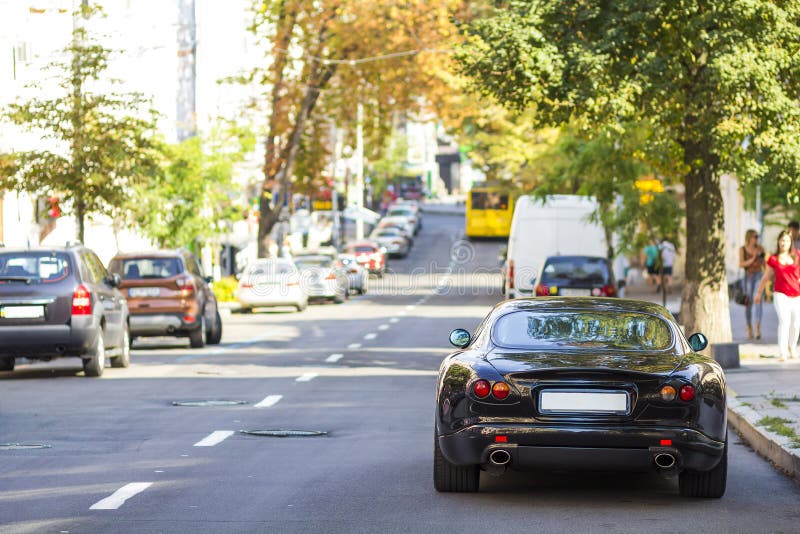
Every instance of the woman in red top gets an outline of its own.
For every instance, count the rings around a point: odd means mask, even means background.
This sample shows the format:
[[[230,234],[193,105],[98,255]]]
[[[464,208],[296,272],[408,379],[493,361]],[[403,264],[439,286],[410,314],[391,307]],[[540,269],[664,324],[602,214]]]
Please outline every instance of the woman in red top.
[[[784,230],[779,234],[776,253],[768,258],[766,271],[755,293],[754,303],[761,303],[761,295],[767,280],[774,279],[774,302],[778,317],[778,341],[781,361],[791,358],[797,358],[797,343],[800,332],[800,262],[793,246],[791,234]]]

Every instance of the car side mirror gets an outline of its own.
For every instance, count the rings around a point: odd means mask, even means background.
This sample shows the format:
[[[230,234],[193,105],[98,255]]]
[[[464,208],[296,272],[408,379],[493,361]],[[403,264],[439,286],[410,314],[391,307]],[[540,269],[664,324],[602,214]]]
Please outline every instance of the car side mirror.
[[[624,280],[619,280],[617,284],[619,289],[625,288],[626,286],[626,281]]]
[[[459,348],[463,348],[467,346],[471,342],[471,337],[470,333],[466,330],[462,329],[454,329],[450,334],[450,343],[455,346]]]
[[[382,254],[386,254],[388,251],[386,247],[382,247],[381,246],[380,251]]]
[[[214,282],[214,280],[213,276],[207,276],[205,277],[204,278],[205,282],[210,284]]]
[[[498,252],[498,262],[502,264],[506,261],[507,257],[508,250],[507,246],[501,246]]]
[[[701,333],[694,333],[687,339],[693,351],[697,352],[701,351],[707,347],[708,341],[705,335]]]
[[[121,285],[121,278],[119,274],[115,273],[109,275],[106,281],[107,281],[108,285],[115,288],[119,288]]]

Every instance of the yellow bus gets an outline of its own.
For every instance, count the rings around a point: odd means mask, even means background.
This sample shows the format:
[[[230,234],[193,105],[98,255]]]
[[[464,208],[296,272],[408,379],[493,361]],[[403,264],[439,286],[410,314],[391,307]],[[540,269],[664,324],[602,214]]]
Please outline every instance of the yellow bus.
[[[466,201],[466,224],[465,233],[468,238],[479,237],[509,237],[514,205],[514,196],[508,188],[495,185],[475,185],[468,193]]]

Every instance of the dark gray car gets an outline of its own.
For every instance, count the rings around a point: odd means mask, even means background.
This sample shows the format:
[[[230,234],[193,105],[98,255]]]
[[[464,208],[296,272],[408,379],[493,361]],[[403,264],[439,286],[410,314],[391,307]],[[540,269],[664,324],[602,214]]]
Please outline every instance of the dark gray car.
[[[127,302],[118,289],[120,281],[118,276],[109,274],[94,252],[82,246],[39,249],[0,249],[0,371],[14,370],[16,357],[45,360],[61,357],[81,357],[86,376],[102,376],[106,356],[111,358],[112,367],[129,367],[130,358]]]

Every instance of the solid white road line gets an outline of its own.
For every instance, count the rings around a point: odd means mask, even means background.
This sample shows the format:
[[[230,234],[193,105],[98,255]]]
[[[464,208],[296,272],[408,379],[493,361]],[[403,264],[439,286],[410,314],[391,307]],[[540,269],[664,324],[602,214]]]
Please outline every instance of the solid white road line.
[[[283,395],[271,395],[266,397],[260,402],[254,405],[255,408],[263,408],[270,407],[278,403],[281,399]]]
[[[312,380],[318,376],[318,374],[316,373],[305,373],[296,379],[297,382],[307,382]]]
[[[383,324],[379,326],[378,325],[378,330],[383,331],[387,330],[391,327],[387,324]]]
[[[152,482],[140,482],[138,483],[131,483],[124,486],[115,492],[110,496],[103,499],[97,502],[90,507],[91,510],[107,510],[118,509],[125,501],[143,491],[152,485]]]
[[[365,341],[366,340],[372,340],[376,338],[377,337],[377,333],[369,333],[364,336]]]
[[[340,360],[343,356],[343,354],[335,353],[337,354],[331,354],[325,361],[330,363],[334,363]]]
[[[361,348],[362,345],[359,343],[353,343],[347,346],[348,349],[357,349]]]
[[[194,444],[195,447],[209,447],[214,446],[234,434],[234,431],[215,431],[200,441]]]

